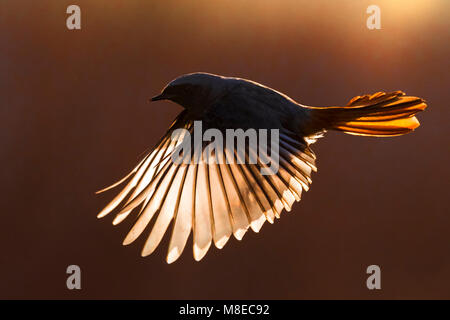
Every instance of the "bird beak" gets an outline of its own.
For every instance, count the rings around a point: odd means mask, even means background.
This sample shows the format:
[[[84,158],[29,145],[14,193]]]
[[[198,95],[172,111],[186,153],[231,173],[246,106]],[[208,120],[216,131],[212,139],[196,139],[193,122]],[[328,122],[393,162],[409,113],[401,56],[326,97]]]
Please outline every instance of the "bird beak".
[[[163,95],[163,94],[163,93],[160,94],[151,98],[150,101],[154,101],[163,100],[167,98]]]

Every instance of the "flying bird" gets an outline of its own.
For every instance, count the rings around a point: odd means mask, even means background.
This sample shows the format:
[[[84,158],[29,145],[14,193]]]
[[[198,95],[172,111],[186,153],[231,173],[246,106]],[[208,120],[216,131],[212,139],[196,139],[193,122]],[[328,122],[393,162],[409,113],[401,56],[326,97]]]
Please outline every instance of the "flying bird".
[[[290,211],[295,201],[299,201],[303,191],[308,191],[311,181],[311,173],[317,171],[316,156],[309,146],[329,130],[335,130],[354,135],[382,137],[390,137],[406,134],[420,126],[415,114],[426,109],[424,99],[406,95],[401,91],[383,92],[353,97],[346,106],[313,107],[300,104],[284,94],[254,81],[205,73],[191,73],[179,77],[167,84],[158,96],[154,97],[150,101],[171,100],[184,108],[158,143],[126,177],[97,193],[122,185],[122,189],[110,203],[98,214],[99,219],[115,211],[114,226],[130,216],[134,216],[136,220],[123,242],[124,246],[131,243],[147,230],[147,238],[142,251],[142,257],[154,252],[168,229],[171,233],[166,262],[171,263],[179,258],[192,231],[193,234],[193,253],[195,260],[199,261],[204,257],[212,243],[221,250],[232,235],[240,241],[248,229],[259,232],[265,221],[272,223],[280,216],[283,210]],[[279,135],[278,145],[279,168],[273,175],[263,175],[260,169],[268,165],[258,153],[256,163],[200,162],[189,161],[176,164],[170,157],[186,137],[181,134],[176,135],[177,129],[184,129],[192,133],[195,121],[202,121],[203,129],[214,128],[224,132],[228,129],[278,129]],[[236,155],[238,150],[224,146],[223,161]],[[244,153],[246,158],[255,153],[256,146],[247,146]],[[201,144],[202,151],[207,144]]]

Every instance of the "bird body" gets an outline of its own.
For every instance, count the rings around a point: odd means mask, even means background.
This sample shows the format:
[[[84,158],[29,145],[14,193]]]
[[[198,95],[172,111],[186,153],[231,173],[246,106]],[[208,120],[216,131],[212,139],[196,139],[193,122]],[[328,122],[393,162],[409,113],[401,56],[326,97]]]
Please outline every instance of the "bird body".
[[[113,223],[120,223],[133,212],[138,212],[136,222],[125,239],[123,244],[129,244],[139,237],[149,225],[153,225],[142,252],[143,256],[151,254],[156,248],[172,222],[172,229],[167,262],[171,263],[181,255],[189,235],[193,233],[193,250],[196,261],[202,259],[213,242],[217,248],[222,248],[233,234],[240,241],[249,228],[258,233],[265,221],[272,223],[284,209],[290,211],[294,202],[301,199],[302,192],[309,189],[312,172],[317,170],[316,157],[310,146],[329,129],[357,135],[385,137],[406,134],[420,125],[414,114],[425,109],[426,105],[421,98],[405,96],[401,91],[388,93],[378,92],[372,95],[356,96],[345,107],[311,107],[300,104],[282,93],[261,84],[245,79],[226,77],[205,73],[194,73],[181,76],[169,83],[152,101],[167,99],[175,102],[184,107],[169,129],[151,152],[123,179],[99,193],[125,183],[121,192],[99,213],[98,217],[102,217],[120,208]],[[195,121],[201,121],[203,132],[212,128],[226,135],[227,130],[257,130],[259,143],[246,145],[243,150],[225,145],[220,152],[214,151],[215,162],[208,161],[176,163],[169,157],[179,150],[188,137],[194,136]],[[260,147],[263,129],[277,132],[276,146],[264,151]],[[269,165],[264,159],[273,160],[276,149],[279,165],[272,175],[265,175],[260,172]],[[204,152],[209,144],[202,141],[200,158],[206,160],[209,156]],[[184,157],[191,161],[193,156],[184,152]],[[258,160],[254,163],[247,160],[253,156]],[[231,161],[236,158],[244,161]]]
[[[238,78],[218,76],[206,73],[196,73],[180,76],[163,89],[163,97],[167,97],[185,108],[193,119],[204,120],[216,116],[228,128],[280,128],[284,124],[296,125],[291,120],[304,118],[306,114],[305,109],[299,108],[299,104],[284,94],[253,81]],[[176,91],[182,91],[181,95]]]

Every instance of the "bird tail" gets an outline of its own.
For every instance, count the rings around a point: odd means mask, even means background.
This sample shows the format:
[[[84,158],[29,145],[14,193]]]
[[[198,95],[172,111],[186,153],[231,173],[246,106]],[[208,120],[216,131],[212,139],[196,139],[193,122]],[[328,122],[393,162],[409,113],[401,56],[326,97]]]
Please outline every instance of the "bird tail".
[[[312,114],[314,119],[320,123],[322,128],[332,130],[342,131],[346,133],[356,135],[386,137],[406,134],[417,128],[420,124],[414,114],[424,110],[427,106],[424,100],[417,97],[407,96],[401,91],[396,91],[388,93],[380,92],[370,95],[356,96],[344,107],[336,107],[312,108]]]

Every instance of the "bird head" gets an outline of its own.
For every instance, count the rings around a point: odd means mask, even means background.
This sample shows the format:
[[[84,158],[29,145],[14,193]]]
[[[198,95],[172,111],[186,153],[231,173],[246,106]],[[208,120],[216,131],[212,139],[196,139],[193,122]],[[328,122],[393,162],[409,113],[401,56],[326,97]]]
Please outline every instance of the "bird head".
[[[225,92],[226,84],[226,78],[221,76],[207,73],[192,73],[178,77],[165,86],[160,94],[152,98],[151,101],[166,100],[170,100],[180,105],[189,110],[196,111],[201,110],[212,103]]]

